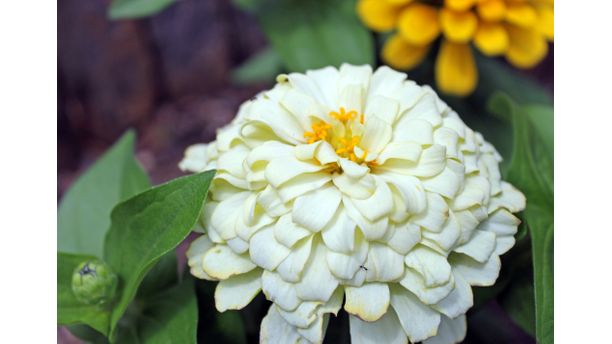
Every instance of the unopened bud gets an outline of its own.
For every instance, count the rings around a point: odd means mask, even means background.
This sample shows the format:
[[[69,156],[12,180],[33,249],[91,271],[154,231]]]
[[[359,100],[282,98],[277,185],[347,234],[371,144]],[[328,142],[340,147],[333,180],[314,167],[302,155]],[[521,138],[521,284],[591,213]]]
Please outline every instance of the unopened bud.
[[[111,300],[115,293],[117,285],[117,277],[106,263],[96,259],[92,259],[84,262],[78,265],[73,274],[72,279],[72,289],[74,294],[79,301],[86,304],[103,304]]]

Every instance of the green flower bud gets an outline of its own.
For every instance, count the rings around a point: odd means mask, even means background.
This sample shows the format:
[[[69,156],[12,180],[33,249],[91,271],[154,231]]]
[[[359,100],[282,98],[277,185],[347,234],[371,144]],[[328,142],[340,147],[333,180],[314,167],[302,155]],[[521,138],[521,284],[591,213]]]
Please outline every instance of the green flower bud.
[[[74,294],[79,301],[86,304],[103,304],[111,300],[115,293],[117,285],[117,277],[106,263],[96,259],[92,259],[79,264],[75,270],[72,277],[72,289]]]

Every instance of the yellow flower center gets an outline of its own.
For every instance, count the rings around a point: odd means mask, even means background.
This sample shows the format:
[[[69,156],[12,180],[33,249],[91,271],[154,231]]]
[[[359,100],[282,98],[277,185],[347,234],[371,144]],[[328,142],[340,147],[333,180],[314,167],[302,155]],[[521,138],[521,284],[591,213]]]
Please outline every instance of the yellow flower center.
[[[359,157],[355,152],[355,148],[358,147],[361,139],[361,135],[354,135],[353,130],[357,117],[359,124],[364,125],[364,115],[354,110],[347,111],[344,107],[340,107],[338,111],[331,111],[329,114],[330,117],[339,121],[338,125],[334,126],[324,121],[317,122],[311,125],[312,131],[305,132],[304,136],[309,144],[319,141],[325,141],[331,144],[337,154],[341,157],[346,158],[357,163],[363,163],[367,156],[368,152],[363,148]]]

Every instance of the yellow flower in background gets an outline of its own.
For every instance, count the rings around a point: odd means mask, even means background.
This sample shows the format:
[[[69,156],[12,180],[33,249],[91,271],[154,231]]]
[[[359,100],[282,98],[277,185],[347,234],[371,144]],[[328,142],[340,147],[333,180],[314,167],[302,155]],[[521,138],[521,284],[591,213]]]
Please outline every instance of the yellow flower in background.
[[[548,41],[554,41],[554,0],[375,0],[359,0],[357,11],[362,20],[369,28],[379,32],[396,31],[385,43],[382,53],[383,60],[389,65],[399,69],[409,70],[415,67],[423,60],[438,37],[442,36],[440,48],[436,59],[435,67],[436,83],[440,90],[446,93],[461,96],[470,95],[477,85],[478,74],[471,47],[471,43],[486,56],[504,56],[513,65],[519,68],[531,68],[543,59],[548,51]]]

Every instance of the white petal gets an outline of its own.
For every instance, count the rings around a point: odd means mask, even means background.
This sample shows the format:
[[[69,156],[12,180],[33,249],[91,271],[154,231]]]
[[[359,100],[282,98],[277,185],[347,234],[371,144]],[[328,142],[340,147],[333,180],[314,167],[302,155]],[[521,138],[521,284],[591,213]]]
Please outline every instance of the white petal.
[[[341,204],[330,222],[322,232],[322,237],[325,244],[330,250],[341,253],[349,253],[353,251],[355,246],[355,231],[356,223],[349,217],[344,208]]]
[[[249,152],[249,148],[243,145],[239,145],[234,147],[228,151],[224,153],[219,155],[217,162],[217,169],[220,171],[224,171],[236,177],[245,177],[245,171],[243,165],[243,163],[247,156]]]
[[[479,224],[480,222],[473,212],[470,210],[465,210],[461,211],[453,212],[456,218],[460,225],[461,230],[461,234],[457,244],[462,244],[467,242],[471,237],[473,232]]]
[[[277,217],[287,213],[291,210],[282,202],[282,201],[278,193],[275,188],[269,185],[257,195],[257,201],[269,215],[273,217]]]
[[[424,149],[421,154],[418,162],[416,163],[404,160],[394,159],[389,160],[384,164],[376,168],[380,170],[389,171],[405,175],[409,175],[419,177],[428,177],[435,176],[443,170],[446,164],[446,150],[444,146],[434,144],[434,145]]]
[[[302,174],[316,172],[321,170],[322,166],[299,160],[293,157],[282,157],[271,160],[268,164],[265,170],[265,174],[266,180],[270,182],[270,184],[276,188],[280,187],[284,183]]]
[[[411,342],[419,342],[436,334],[440,321],[440,314],[421,302],[417,297],[401,286],[393,285],[391,288],[391,304],[397,315],[401,325]]]
[[[335,214],[342,197],[340,192],[333,186],[328,187],[316,190],[297,198],[293,204],[292,219],[294,223],[314,232],[318,232],[326,226]]]
[[[491,214],[486,220],[485,220],[479,224],[478,229],[480,230],[492,232],[500,236],[512,236],[516,234],[518,225],[522,222],[516,217],[505,209],[501,209]]]
[[[427,207],[425,211],[416,215],[412,219],[413,222],[433,232],[440,232],[442,229],[449,216],[449,208],[446,202],[439,194],[428,192],[426,193],[427,199]]]
[[[367,257],[369,245],[360,232],[353,234],[356,235],[354,252],[346,253],[342,253],[331,250],[327,250],[327,263],[332,274],[340,279],[350,280],[354,277],[356,272],[364,265]]]
[[[274,270],[290,253],[290,249],[277,242],[274,236],[273,226],[269,226],[262,229],[252,236],[250,243],[249,253],[252,261],[259,266],[270,271]]]
[[[526,198],[520,191],[510,184],[502,181],[501,186],[502,190],[501,194],[497,196],[492,198],[489,207],[489,213],[493,212],[501,207],[505,208],[514,213],[521,211],[525,208],[526,202]]]
[[[459,155],[458,147],[459,139],[459,135],[453,130],[449,128],[445,127],[439,127],[434,133],[434,143],[442,145],[446,147],[446,151],[447,157],[457,158]]]
[[[344,86],[339,86],[339,94],[338,107],[344,107],[348,111],[355,111],[360,114],[363,112],[364,87],[360,85],[354,84]]]
[[[420,145],[429,145],[433,144],[433,127],[430,122],[422,119],[417,119],[405,118],[398,121],[394,128],[393,137],[395,142],[411,142]]]
[[[261,291],[261,270],[254,270],[248,273],[231,277],[228,279],[220,281],[216,287],[214,296],[216,308],[219,312],[223,312],[229,309],[234,310],[242,309],[253,300],[253,298]]]
[[[395,100],[381,95],[377,95],[372,97],[368,97],[366,106],[365,115],[366,122],[370,118],[375,116],[379,118],[389,125],[393,124],[398,113],[399,107],[399,103]]]
[[[346,173],[339,174],[335,173],[332,177],[333,182],[336,187],[344,194],[351,197],[353,199],[365,199],[370,197],[374,192],[376,188],[376,184],[375,180],[372,176],[367,174],[362,177],[358,179],[349,177]]]
[[[489,200],[490,190],[490,185],[487,179],[481,176],[468,176],[465,180],[464,189],[454,198],[452,206],[454,210],[463,210],[471,207],[477,205],[487,204]]]
[[[254,121],[259,121],[267,126],[280,138],[289,143],[296,144],[305,141],[303,134],[303,130],[298,121],[286,111],[283,108],[279,107],[277,102],[269,99],[261,98],[251,104],[250,113]]]
[[[300,144],[295,146],[293,150],[295,157],[300,160],[311,160],[316,158],[316,153],[322,143],[327,141],[317,141],[310,144]]]
[[[378,177],[375,177],[376,181],[376,189],[372,196],[363,200],[356,199],[352,200],[354,207],[368,220],[372,222],[376,221],[389,214],[393,208],[393,204],[392,195],[387,183]]]
[[[320,302],[302,302],[295,310],[291,311],[286,311],[281,308],[278,309],[280,315],[290,324],[297,327],[306,328],[310,326],[316,319],[317,315],[315,312],[317,308],[320,304]]]
[[[511,249],[514,245],[515,243],[515,238],[512,236],[497,236],[496,241],[495,254],[497,255],[501,255],[505,253]]]
[[[428,93],[422,96],[415,106],[408,111],[404,116],[405,118],[414,119],[422,119],[427,121],[431,123],[435,127],[442,123],[442,118],[436,102],[437,96],[433,93]]]
[[[452,277],[446,284],[435,287],[427,287],[422,276],[414,270],[410,268],[406,268],[404,277],[400,282],[400,284],[417,296],[422,302],[429,305],[437,303],[448,295],[454,289],[454,278]]]
[[[227,244],[235,253],[240,255],[246,252],[249,248],[249,243],[239,237],[236,237],[231,239],[227,240]]]
[[[435,336],[423,341],[423,344],[452,344],[459,343],[463,341],[466,335],[467,331],[467,324],[465,315],[462,315],[454,319],[451,319],[445,316],[442,316],[440,325],[438,329],[438,334]]]
[[[344,175],[345,174],[351,178],[359,179],[363,177],[368,173],[369,169],[368,167],[360,165],[352,161],[345,158],[338,159]]]
[[[388,245],[399,253],[406,255],[421,239],[421,231],[419,226],[415,224],[411,223],[407,223],[402,225],[394,227],[393,233],[389,241],[388,240]]]
[[[308,192],[322,187],[331,180],[330,173],[320,172],[318,173],[310,173],[301,175],[289,181],[277,190],[281,200],[285,203],[290,201],[299,196]]]
[[[473,306],[473,294],[470,285],[462,276],[460,273],[455,273],[454,276],[455,283],[454,288],[449,295],[436,304],[431,306],[443,314],[451,318],[454,318],[463,314],[470,308]]]
[[[428,191],[437,193],[448,198],[452,198],[456,195],[463,183],[465,171],[463,165],[451,159],[447,159],[446,166],[442,172],[433,177],[422,180],[424,188]]]
[[[419,158],[422,151],[421,145],[417,143],[411,142],[391,142],[387,144],[380,154],[376,161],[380,165],[385,164],[387,160],[394,159],[405,160],[413,163],[417,162]]]
[[[403,84],[407,77],[405,73],[398,72],[386,66],[381,66],[374,71],[370,82],[370,86],[367,99],[370,99],[377,95],[383,95],[388,94],[397,89],[401,88]]]
[[[399,324],[399,321],[394,311],[388,311],[384,316],[375,322],[368,322],[360,320],[358,317],[349,315],[349,321],[351,341],[352,344],[379,344],[383,343],[388,344],[407,344],[407,339],[406,335]]]
[[[330,273],[326,260],[326,256],[327,250],[322,242],[317,241],[312,244],[315,245],[314,249],[309,261],[306,266],[303,273],[302,280],[296,284],[296,288],[297,294],[301,300],[327,302],[338,285],[338,280]]]
[[[249,152],[247,157],[245,161],[247,166],[252,170],[258,170],[265,166],[268,162],[276,158],[283,157],[292,157],[293,147],[294,146],[277,141],[267,141],[262,144],[255,147]]]
[[[202,269],[209,275],[218,279],[226,279],[234,275],[242,274],[253,270],[256,266],[249,258],[247,254],[238,255],[231,250],[227,245],[216,245],[207,251],[203,258]]]
[[[248,192],[241,192],[219,203],[214,209],[212,215],[210,224],[213,226],[222,239],[227,240],[236,236],[236,227],[239,226],[244,225],[242,215],[236,215],[237,211],[238,210],[242,209],[245,202],[250,193]]]
[[[306,71],[306,75],[313,80],[316,85],[320,90],[319,95],[321,104],[325,104],[328,108],[332,108],[336,106],[338,99],[338,90],[337,88],[339,76],[339,71],[335,68],[329,67],[319,69]]]
[[[364,265],[366,272],[366,281],[375,282],[373,281],[387,282],[397,280],[402,277],[404,268],[404,257],[386,245],[378,243],[371,243],[369,248],[368,257]]]
[[[359,146],[370,152],[378,153],[383,150],[392,137],[392,126],[384,120],[376,116],[371,116],[373,117],[366,118],[363,135],[360,141]]]
[[[350,218],[357,223],[358,226],[361,230],[365,237],[369,240],[377,240],[383,238],[387,232],[389,228],[388,223],[389,217],[383,217],[377,221],[372,222],[365,218],[352,202],[355,202],[348,197],[343,196],[343,204]]]
[[[310,116],[315,116],[321,118],[325,112],[317,102],[312,97],[294,89],[291,89],[286,92],[279,104],[292,114],[297,121],[301,125],[302,129],[309,130],[310,128]]]
[[[465,254],[471,257],[477,261],[483,263],[488,260],[495,248],[496,244],[496,237],[494,233],[486,231],[475,230],[472,235],[471,239],[466,243],[454,249],[454,251]]]
[[[183,171],[194,172],[194,173],[201,172],[205,170],[209,162],[210,158],[208,154],[208,144],[197,144],[190,146],[186,149],[184,157],[179,164],[179,168]]]
[[[365,321],[371,322],[380,319],[387,311],[390,300],[389,286],[385,283],[367,283],[359,287],[345,287],[345,292],[346,300],[344,308],[347,312],[356,316]]]
[[[443,226],[441,231],[437,233],[429,231],[423,231],[422,236],[434,242],[437,247],[446,252],[448,252],[458,240],[461,233],[461,229],[460,225],[452,211],[449,211],[449,217],[446,222]]]
[[[302,301],[297,297],[295,285],[284,281],[277,273],[264,270],[261,277],[262,285],[262,290],[266,297],[266,298],[285,310],[290,311],[296,309]]]
[[[464,278],[470,285],[479,286],[490,286],[494,284],[499,274],[501,267],[501,263],[499,257],[494,254],[484,263],[480,263],[464,255],[458,254],[450,257],[454,270]]]
[[[321,142],[316,151],[315,156],[316,160],[323,165],[336,162],[340,159],[335,150],[331,145],[331,144],[326,141],[318,141]]]
[[[418,245],[406,255],[405,260],[406,265],[420,273],[424,278],[426,286],[431,287],[443,285],[449,281],[451,277],[451,267],[446,258],[438,253],[422,245]]]
[[[279,218],[277,222],[274,226],[274,235],[276,240],[280,243],[289,248],[293,247],[297,242],[307,236],[311,235],[312,233],[306,229],[302,227],[295,224],[292,220],[291,214],[285,214]]]
[[[310,255],[313,237],[311,236],[299,242],[291,251],[288,257],[277,267],[277,271],[285,281],[295,283],[300,280],[304,267]]]
[[[260,334],[260,343],[277,344],[297,344],[301,337],[298,333],[295,328],[286,322],[279,313],[275,305],[271,305],[267,314],[262,320]]]
[[[210,280],[214,279],[206,273],[202,268],[203,257],[206,252],[215,245],[211,241],[205,233],[196,239],[190,244],[189,248],[186,252],[186,255],[190,269],[191,274],[197,278]]]
[[[317,317],[315,321],[307,328],[297,328],[297,332],[305,339],[304,342],[309,343],[322,343],[323,339],[329,320],[329,315],[325,314]]]
[[[389,183],[399,191],[402,197],[402,201],[404,205],[404,210],[409,213],[414,214],[421,213],[425,208],[427,203],[426,194],[420,180],[411,176],[401,175],[388,172],[380,174],[380,177]]]

